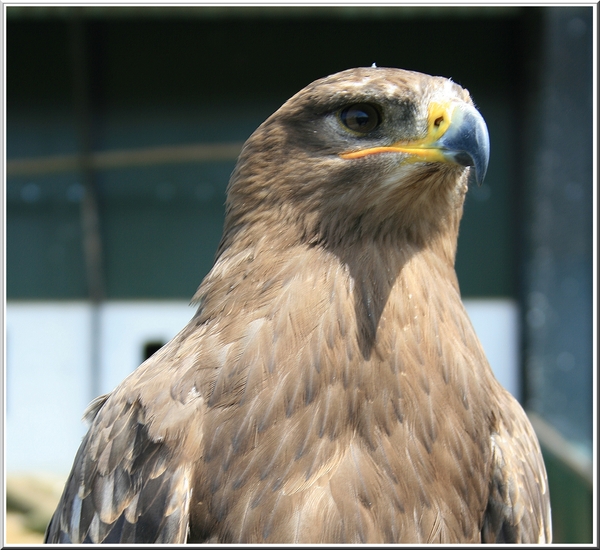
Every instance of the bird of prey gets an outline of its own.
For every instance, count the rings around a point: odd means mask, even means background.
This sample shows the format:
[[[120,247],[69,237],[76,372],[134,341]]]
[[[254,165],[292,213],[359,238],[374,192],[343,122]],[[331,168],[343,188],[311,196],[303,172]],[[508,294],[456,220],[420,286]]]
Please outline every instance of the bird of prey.
[[[293,96],[255,131],[245,144],[229,183],[223,236],[212,268],[195,294],[198,310],[185,328],[111,392],[92,401],[85,415],[90,424],[45,537],[48,543],[408,543],[551,542],[548,483],[538,441],[522,408],[496,381],[462,303],[454,267],[458,229],[470,177],[481,182],[489,160],[489,140],[486,125],[466,90],[447,79],[396,69],[372,67],[351,69],[317,80]]]

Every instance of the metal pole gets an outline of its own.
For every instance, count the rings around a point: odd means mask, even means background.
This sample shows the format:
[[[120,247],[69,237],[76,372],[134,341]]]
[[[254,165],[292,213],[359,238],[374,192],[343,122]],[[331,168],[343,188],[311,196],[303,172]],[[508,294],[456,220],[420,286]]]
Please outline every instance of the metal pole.
[[[83,238],[83,247],[89,298],[91,303],[91,363],[90,384],[91,398],[96,397],[100,392],[100,307],[105,297],[105,287],[102,242],[100,231],[100,219],[96,176],[91,162],[92,144],[92,110],[90,97],[89,58],[87,47],[85,22],[78,7],[71,21],[71,39],[73,78],[73,104],[79,144],[78,166],[83,180],[84,193],[81,205],[81,219]]]

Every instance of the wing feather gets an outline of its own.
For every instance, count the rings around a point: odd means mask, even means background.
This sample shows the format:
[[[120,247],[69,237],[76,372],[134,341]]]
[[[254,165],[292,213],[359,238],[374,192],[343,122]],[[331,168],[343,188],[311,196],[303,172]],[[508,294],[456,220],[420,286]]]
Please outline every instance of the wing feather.
[[[537,438],[529,421],[517,401],[505,391],[500,405],[501,415],[497,429],[492,435],[493,464],[489,499],[482,530],[482,541],[489,543],[551,543],[551,517],[547,478],[543,461]]]
[[[164,441],[156,441],[149,435],[147,426],[139,421],[143,416],[141,403],[122,401],[117,396],[113,399],[104,398],[92,404],[88,418],[95,414],[92,425],[79,450],[60,502],[47,530],[45,543],[155,543],[184,543],[187,537],[191,471],[189,465],[182,461],[176,447]]]

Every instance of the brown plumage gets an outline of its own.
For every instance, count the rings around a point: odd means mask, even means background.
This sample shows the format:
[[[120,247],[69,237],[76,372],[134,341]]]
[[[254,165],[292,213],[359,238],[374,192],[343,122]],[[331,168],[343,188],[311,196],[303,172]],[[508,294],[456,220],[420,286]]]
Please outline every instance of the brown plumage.
[[[314,82],[283,105],[247,140],[229,184],[225,229],[214,266],[194,296],[200,307],[188,326],[109,394],[96,399],[86,413],[91,425],[77,455],[60,503],[47,532],[46,542],[401,543],[549,542],[551,538],[547,480],[537,440],[521,406],[496,382],[461,301],[454,265],[457,236],[470,169],[481,180],[487,166],[488,146],[486,127],[465,90],[446,79],[395,69],[367,68],[346,71]]]

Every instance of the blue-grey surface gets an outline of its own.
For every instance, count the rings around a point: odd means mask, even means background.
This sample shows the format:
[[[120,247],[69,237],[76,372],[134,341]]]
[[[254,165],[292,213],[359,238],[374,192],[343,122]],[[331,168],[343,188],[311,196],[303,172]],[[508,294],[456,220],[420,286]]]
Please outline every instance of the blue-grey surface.
[[[528,233],[529,237],[530,257],[526,264],[526,299],[525,322],[527,347],[526,368],[529,393],[528,406],[541,414],[570,440],[580,445],[591,454],[592,437],[593,345],[593,264],[593,202],[592,81],[592,12],[590,8],[565,8],[560,10],[548,10],[544,19],[543,52],[537,92],[531,99],[534,106],[527,138],[529,143],[531,189]]]

